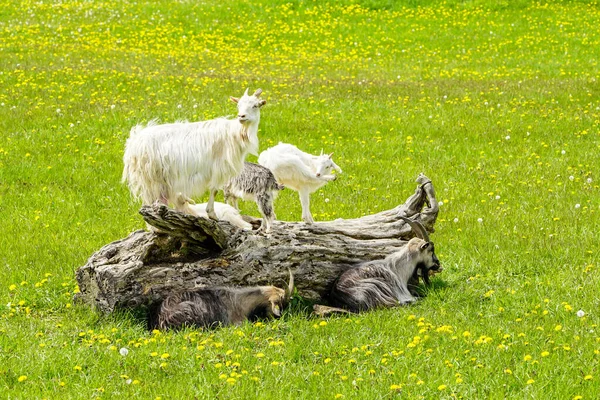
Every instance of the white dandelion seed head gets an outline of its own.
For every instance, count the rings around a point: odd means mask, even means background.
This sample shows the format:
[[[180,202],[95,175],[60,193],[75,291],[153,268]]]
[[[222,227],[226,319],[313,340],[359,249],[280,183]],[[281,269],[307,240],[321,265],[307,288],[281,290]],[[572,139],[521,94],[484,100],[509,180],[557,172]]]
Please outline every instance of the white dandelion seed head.
[[[325,198],[324,200],[327,204],[330,200],[329,198]]]
[[[510,135],[507,135],[505,138],[505,140],[510,140]]]
[[[482,218],[478,218],[477,221],[479,223],[483,223],[483,219]]]
[[[460,222],[459,221],[459,219],[458,218],[454,218],[453,222],[456,223]]]
[[[128,379],[124,382],[129,385],[130,384],[132,383],[132,379]]]
[[[576,315],[578,315],[576,316],[580,318],[584,316],[585,316],[585,312],[583,310],[578,310],[580,311],[577,311]]]
[[[591,184],[593,180],[591,179],[593,178],[587,178],[587,180],[586,180],[588,184]]]
[[[566,152],[567,151],[563,150],[561,152],[562,155],[566,154]]]
[[[56,113],[61,113],[61,109],[59,108],[57,108],[56,111]]]
[[[574,179],[574,176],[571,175],[571,177],[570,175],[568,179],[571,181],[575,180]]]
[[[178,109],[181,109],[182,107],[181,103],[180,105],[179,103],[177,106]]]
[[[124,357],[128,355],[129,351],[127,348],[121,348],[119,351],[120,355]]]
[[[500,195],[496,195],[495,198],[497,200],[498,200],[502,197]]]
[[[581,207],[579,203],[577,203],[576,205],[575,203],[575,208],[578,209]]]
[[[115,108],[116,106],[117,105],[113,104],[110,106],[111,110]]]

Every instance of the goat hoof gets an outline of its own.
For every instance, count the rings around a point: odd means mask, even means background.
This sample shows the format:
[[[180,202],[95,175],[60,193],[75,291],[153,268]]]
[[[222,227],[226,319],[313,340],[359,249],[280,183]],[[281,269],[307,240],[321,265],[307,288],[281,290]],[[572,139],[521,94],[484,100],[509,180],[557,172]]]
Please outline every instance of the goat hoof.
[[[209,218],[210,219],[214,221],[219,221],[218,217],[217,217],[216,213],[212,212],[214,213],[207,213],[207,214]]]

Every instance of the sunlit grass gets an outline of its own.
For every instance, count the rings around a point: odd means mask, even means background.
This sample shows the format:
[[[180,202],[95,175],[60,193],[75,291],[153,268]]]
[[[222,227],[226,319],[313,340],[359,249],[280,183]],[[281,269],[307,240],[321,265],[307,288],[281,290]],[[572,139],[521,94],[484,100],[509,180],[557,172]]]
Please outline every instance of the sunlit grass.
[[[592,2],[395,2],[376,0],[362,2],[256,1],[53,2],[0,0],[0,325],[0,392],[7,398],[281,398],[502,398],[596,398],[599,391],[598,270],[600,115],[598,3]],[[246,87],[263,89],[266,100],[260,127],[261,151],[283,140],[309,152],[330,151],[345,173],[311,197],[314,219],[352,218],[394,207],[414,191],[416,174],[424,171],[433,181],[442,204],[433,239],[445,269],[425,298],[414,306],[322,321],[296,309],[282,319],[207,332],[149,333],[138,316],[122,314],[103,316],[71,303],[77,289],[73,273],[96,249],[145,226],[125,186],[120,183],[123,145],[132,126],[157,118],[164,122],[207,119],[236,112],[227,96],[240,96]],[[298,220],[302,211],[296,193],[285,190],[274,205],[279,219]],[[244,211],[257,215],[256,206],[245,202]]]

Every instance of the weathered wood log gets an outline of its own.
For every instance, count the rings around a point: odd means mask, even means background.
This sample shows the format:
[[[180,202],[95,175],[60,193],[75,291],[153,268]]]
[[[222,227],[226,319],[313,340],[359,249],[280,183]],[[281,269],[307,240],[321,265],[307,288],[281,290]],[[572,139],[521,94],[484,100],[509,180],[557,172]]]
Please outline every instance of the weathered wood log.
[[[158,230],[153,232],[139,230],[122,239],[105,246],[91,256],[86,264],[77,270],[76,276],[80,291],[76,299],[92,305],[105,312],[111,312],[116,308],[134,308],[147,305],[173,292],[201,286],[247,286],[272,284],[285,287],[289,267],[293,273],[299,294],[307,299],[320,300],[325,298],[334,280],[344,271],[360,262],[382,258],[402,247],[414,234],[399,216],[406,216],[419,220],[431,233],[438,213],[438,207],[432,182],[422,174],[417,179],[418,187],[405,203],[389,210],[355,219],[341,219],[311,224],[276,221],[270,234],[265,236],[252,231],[243,231],[224,221],[217,222],[181,213],[161,205],[144,206],[140,211],[146,222]]]

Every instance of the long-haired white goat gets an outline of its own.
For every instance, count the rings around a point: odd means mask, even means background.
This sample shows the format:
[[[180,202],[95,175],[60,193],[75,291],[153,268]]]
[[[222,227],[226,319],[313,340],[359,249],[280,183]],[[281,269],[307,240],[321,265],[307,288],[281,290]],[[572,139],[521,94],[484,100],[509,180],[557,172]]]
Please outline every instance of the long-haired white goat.
[[[237,103],[238,115],[235,119],[220,118],[193,123],[183,122],[159,125],[151,121],[146,127],[138,125],[132,129],[125,148],[124,161],[123,182],[127,182],[131,192],[136,197],[141,198],[144,206],[159,201],[165,204],[174,203],[179,192],[190,197],[203,195],[207,190],[211,193],[205,210],[211,219],[217,220],[214,208],[214,197],[218,190],[231,178],[238,174],[248,153],[256,154],[259,146],[257,133],[260,119],[260,108],[267,102],[259,98],[263,90],[259,89],[252,95],[248,95],[248,88],[241,98],[230,97],[231,101]]]
[[[284,143],[279,144],[264,151],[260,155],[258,159],[259,164],[269,168],[278,182],[286,187],[298,192],[302,207],[302,218],[307,224],[315,223],[310,210],[310,195],[328,182],[336,179],[336,175],[331,174],[332,170],[336,170],[339,174],[343,171],[332,160],[333,153],[316,156],[303,152],[293,145]]]

